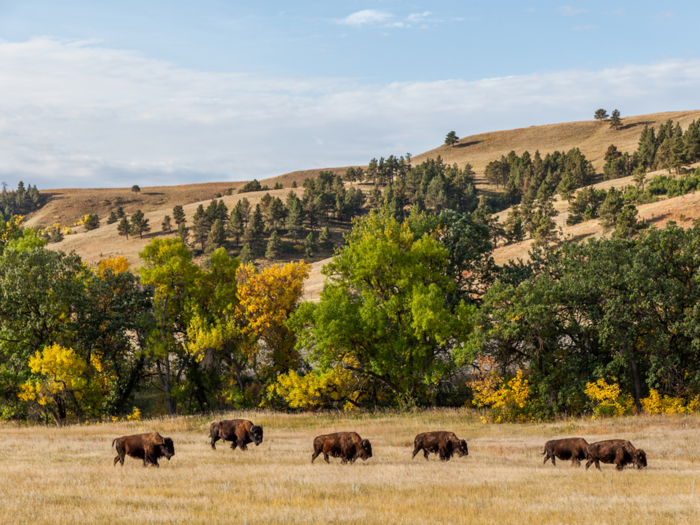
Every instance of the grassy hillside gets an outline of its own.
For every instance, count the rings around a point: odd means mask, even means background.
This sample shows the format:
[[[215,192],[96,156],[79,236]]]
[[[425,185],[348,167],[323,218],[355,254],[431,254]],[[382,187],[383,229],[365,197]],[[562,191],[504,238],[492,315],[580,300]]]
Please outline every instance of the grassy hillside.
[[[0,441],[3,445],[0,467],[4,480],[0,523],[63,524],[140,523],[201,524],[247,523],[442,524],[446,523],[501,524],[694,524],[700,512],[700,453],[695,445],[700,423],[699,416],[654,416],[601,420],[569,420],[549,424],[483,425],[474,412],[462,409],[429,411],[407,414],[280,414],[265,412],[236,413],[61,428],[0,427]],[[639,471],[631,467],[617,473],[612,465],[602,465],[602,472],[571,467],[567,460],[542,466],[542,445],[551,438],[582,436],[590,442],[625,437],[647,452],[648,468]],[[141,461],[126,457],[124,468],[112,466],[115,451],[110,444],[117,436],[155,430],[174,439],[176,455],[169,461],[162,459],[160,469],[141,467]],[[310,464],[313,436],[341,430],[354,430],[372,442],[373,458],[342,466],[336,458],[326,465],[321,458]],[[212,451],[207,436],[210,421],[242,417],[264,426],[264,443],[245,452],[221,444]],[[429,430],[451,430],[468,442],[469,456],[444,462],[411,457],[414,435]]]

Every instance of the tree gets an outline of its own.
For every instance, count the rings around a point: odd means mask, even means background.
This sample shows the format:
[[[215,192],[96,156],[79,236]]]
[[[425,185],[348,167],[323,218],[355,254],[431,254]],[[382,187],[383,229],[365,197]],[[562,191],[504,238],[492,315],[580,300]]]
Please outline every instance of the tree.
[[[177,234],[183,244],[188,245],[189,230],[188,229],[188,228],[183,221],[178,227]]]
[[[602,109],[597,109],[594,114],[594,118],[597,120],[604,120],[608,118],[608,115],[606,110]]]
[[[240,209],[236,206],[231,213],[230,219],[228,223],[226,233],[228,237],[233,239],[237,248],[239,246],[240,240],[244,233],[244,228],[243,221]]]
[[[225,231],[221,220],[217,219],[213,223],[211,230],[208,235],[205,248],[205,253],[212,253],[223,245],[226,239]]]
[[[133,185],[131,189],[131,191],[137,194],[141,191],[140,187],[137,185]]]
[[[459,139],[459,138],[454,131],[450,131],[447,135],[444,144],[447,145],[454,147],[454,145]]]
[[[175,222],[178,227],[182,224],[186,223],[186,217],[184,211],[183,206],[180,205],[176,205],[173,209],[173,218]]]
[[[99,222],[99,218],[97,214],[88,214],[85,218],[84,225],[86,231],[90,231],[99,228],[100,224]]]
[[[264,226],[263,217],[260,205],[256,205],[255,210],[246,231],[246,236],[251,237],[245,242],[253,242],[257,243],[261,240],[264,230]]]
[[[202,209],[204,208],[200,205],[202,212],[201,214],[195,214],[193,221],[192,231],[193,241],[193,245],[200,244],[200,250],[204,251],[206,243],[210,233],[212,225]]]
[[[274,230],[270,237],[267,247],[266,251],[265,256],[268,260],[274,260],[278,258],[281,253],[282,249],[282,243],[280,238],[276,230]]]
[[[318,241],[320,246],[327,249],[332,247],[333,245],[330,232],[328,226],[325,226],[321,231],[319,235]]]
[[[254,262],[255,258],[255,254],[252,248],[250,243],[245,243],[239,255],[239,259],[240,259],[242,263],[246,264]]]
[[[618,215],[624,206],[624,201],[623,194],[615,188],[611,188],[607,193],[605,200],[600,206],[598,211],[599,219],[599,223],[602,227],[605,234],[615,227]]]
[[[637,208],[632,204],[626,204],[620,211],[616,218],[615,229],[613,233],[613,237],[625,238],[629,238],[636,234],[641,229],[645,227],[646,223],[640,223],[637,218],[638,214]]]
[[[313,232],[309,232],[304,242],[304,252],[306,257],[310,259],[313,258],[317,251],[318,247],[314,237]]]
[[[128,217],[123,217],[119,223],[117,227],[118,234],[121,236],[125,236],[127,240],[130,233],[132,233],[132,228],[127,218]]]
[[[689,164],[688,157],[688,151],[685,142],[681,136],[677,136],[672,139],[668,164],[669,168],[675,170],[679,175],[683,167]]]
[[[116,212],[116,216],[119,220],[125,217],[126,217],[126,215],[124,211],[122,206],[118,206]]]
[[[622,123],[619,110],[615,109],[614,111],[613,109],[612,115],[610,121],[610,128],[615,130],[619,129],[622,125]]]
[[[165,232],[171,232],[172,228],[171,221],[171,217],[167,215],[166,214],[162,222],[162,231]]]
[[[111,211],[109,217],[108,215],[107,224],[113,224],[117,222],[119,220],[115,211]]]
[[[295,197],[290,204],[287,219],[287,227],[292,233],[295,239],[297,239],[299,232],[303,229],[304,211],[300,200]]]
[[[138,233],[141,239],[143,234],[148,232],[152,229],[149,224],[149,219],[146,219],[142,211],[138,209],[131,217],[131,230],[133,234]]]

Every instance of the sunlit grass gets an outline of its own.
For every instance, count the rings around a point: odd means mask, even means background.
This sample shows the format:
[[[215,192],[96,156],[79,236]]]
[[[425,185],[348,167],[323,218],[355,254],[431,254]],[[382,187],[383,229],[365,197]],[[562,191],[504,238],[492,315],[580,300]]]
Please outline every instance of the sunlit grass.
[[[483,425],[471,411],[438,410],[406,414],[389,413],[349,415],[339,413],[290,415],[267,412],[241,412],[209,417],[196,416],[58,429],[50,427],[0,427],[0,480],[0,523],[414,523],[579,523],[583,524],[696,523],[700,510],[700,457],[696,445],[700,422],[699,416],[648,417],[590,421],[580,419],[543,424]],[[650,467],[643,471],[629,468],[620,473],[604,464],[602,473],[559,462],[558,467],[542,466],[542,446],[547,439],[578,435],[592,441],[616,437],[627,438],[647,452]],[[110,445],[116,436],[154,430],[175,440],[176,454],[170,462],[162,458],[160,469],[141,467],[141,461],[127,458],[124,468],[111,466],[116,452]],[[313,436],[339,430],[354,430],[372,441],[374,458],[343,467],[338,459],[310,464]],[[258,447],[250,445],[246,454],[222,444],[212,451],[207,440],[209,422],[221,418],[244,417],[264,426],[265,442]],[[445,463],[411,457],[413,437],[421,431],[447,429],[468,440],[470,456]]]

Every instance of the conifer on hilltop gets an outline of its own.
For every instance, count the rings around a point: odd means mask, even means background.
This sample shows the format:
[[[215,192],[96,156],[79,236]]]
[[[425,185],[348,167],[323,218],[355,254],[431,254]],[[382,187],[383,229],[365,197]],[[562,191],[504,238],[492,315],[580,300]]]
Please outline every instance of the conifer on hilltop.
[[[620,116],[620,111],[616,109],[614,110],[613,110],[610,122],[610,128],[613,129],[617,130],[618,129],[622,126],[622,122]]]

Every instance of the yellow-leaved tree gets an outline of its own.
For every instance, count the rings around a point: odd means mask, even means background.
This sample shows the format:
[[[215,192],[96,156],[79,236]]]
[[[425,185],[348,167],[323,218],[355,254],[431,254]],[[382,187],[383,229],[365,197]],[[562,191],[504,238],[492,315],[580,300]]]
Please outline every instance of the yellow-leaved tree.
[[[22,390],[19,396],[22,400],[35,402],[48,410],[54,418],[58,426],[62,425],[66,418],[68,411],[73,411],[81,424],[84,417],[89,414],[90,408],[99,405],[101,396],[99,390],[91,387],[90,383],[83,377],[88,364],[72,349],[56,344],[44,348],[41,352],[37,351],[29,360],[30,371],[36,376],[21,386]]]
[[[110,269],[115,275],[128,271],[130,267],[130,263],[126,258],[122,256],[116,257],[109,257],[105,259],[100,260],[98,265],[97,272],[99,276],[104,278],[105,272]]]

